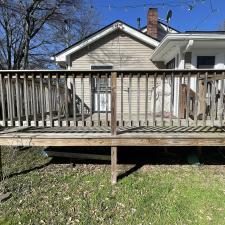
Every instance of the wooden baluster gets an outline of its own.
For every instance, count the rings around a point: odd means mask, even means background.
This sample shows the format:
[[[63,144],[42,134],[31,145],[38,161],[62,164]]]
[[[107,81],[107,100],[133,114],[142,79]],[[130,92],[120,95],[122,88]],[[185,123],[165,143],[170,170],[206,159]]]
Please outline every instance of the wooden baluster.
[[[131,127],[132,125],[132,74],[129,74],[129,92],[128,95],[129,93],[128,98],[129,114],[129,123]]]
[[[180,73],[179,76],[179,95],[178,100],[179,98],[178,111],[178,126],[181,126],[181,111],[183,107],[182,106],[182,73]]]
[[[198,109],[199,93],[199,81],[200,75],[199,77],[199,72],[197,73],[196,82],[196,92],[195,96],[194,109],[194,120],[195,126],[198,126]]]
[[[208,80],[207,82],[208,78],[208,72],[206,72],[204,78],[204,88],[203,103],[204,103],[203,106],[203,126],[206,126],[206,98],[207,90],[207,86]]]
[[[77,126],[77,115],[76,100],[76,80],[75,82],[76,77],[75,79],[75,74],[73,74],[73,116],[74,126]]]
[[[31,115],[32,114],[31,109],[31,95],[30,88],[29,75],[28,77],[27,84],[27,88],[28,96],[27,94],[28,104],[28,115]]]
[[[59,81],[60,75],[58,74],[56,74],[56,94],[57,98],[56,96],[57,108],[57,112],[58,122],[58,126],[61,127],[61,103],[60,92]]]
[[[89,88],[90,102],[90,126],[94,125],[93,124],[92,116],[93,112],[93,100],[94,96],[93,93],[92,89],[93,91],[92,84],[92,75],[90,72],[89,77]]]
[[[4,79],[4,75],[2,74],[0,74],[0,90],[1,100],[2,116],[3,126],[4,126],[8,125],[6,123],[6,116],[5,101],[5,90],[3,85]]]
[[[100,78],[98,73],[97,76],[97,109],[98,113],[97,111],[98,117],[98,126],[100,126]]]
[[[108,78],[108,73],[106,73],[106,79],[105,77],[106,81],[105,83],[106,87],[105,91],[106,95],[106,125],[107,127],[109,123],[108,122],[108,101],[109,103],[108,98],[108,94],[109,96],[108,89],[108,82],[109,76]]]
[[[43,81],[43,76],[44,75],[40,74],[40,100],[41,110],[41,114],[42,126],[45,126],[45,122],[44,109],[44,96]]]
[[[49,110],[49,115],[50,127],[53,127],[53,120],[52,105],[52,87],[51,76],[52,75],[48,74],[48,94]]]
[[[121,124],[119,125],[124,126],[123,113],[123,108],[124,110],[123,103],[123,95],[124,87],[123,83],[124,79],[124,75],[125,74],[121,73],[121,79],[120,77],[121,87],[121,110],[120,114],[121,112],[120,118],[120,122]]]
[[[212,79],[213,79],[211,85],[212,83],[211,90],[211,110],[210,110],[212,126],[214,126],[215,118],[216,108],[215,110],[216,102],[216,89],[215,91],[216,87],[214,78],[216,77],[216,73],[214,73],[214,75]]]
[[[16,115],[15,107],[16,109],[15,102],[15,90],[14,85],[15,87],[13,80],[13,76],[12,74],[11,81],[11,94],[12,104],[12,108],[13,122],[13,127],[15,124],[15,120],[14,122]]]
[[[162,105],[161,120],[161,126],[164,126],[164,112],[165,98],[165,81],[166,75],[167,74],[163,73],[162,78]]]
[[[17,113],[18,122],[18,126],[21,126],[21,115],[20,106],[22,103],[21,101],[20,103],[20,98],[19,83],[19,76],[20,75],[16,74],[16,99]]]
[[[83,126],[87,125],[85,123],[85,116],[84,112],[85,114],[84,109],[84,76],[85,75],[81,74],[81,105],[82,119],[82,126]]]
[[[112,72],[111,75],[111,133],[112,135],[116,135],[117,133],[117,112],[116,114],[117,110],[117,92],[116,94],[117,90],[116,91],[117,87],[117,74],[116,72]]]
[[[68,110],[69,112],[68,107],[68,93],[67,78],[67,74],[64,75],[65,80],[64,85],[64,91],[65,97],[64,95],[65,101],[65,121],[66,119],[65,124],[67,126],[69,126],[69,122],[68,118],[69,120],[69,116],[68,113],[69,115]]]
[[[155,72],[154,77],[154,98],[153,102],[154,100],[153,105],[153,126],[156,126],[156,87],[157,75]]]
[[[36,104],[37,104],[36,100],[35,85],[35,78],[33,73],[32,76],[32,96],[33,110],[33,114],[34,126],[37,126],[37,113]]]
[[[37,100],[37,114],[40,114],[40,92],[39,85],[38,87],[36,82],[35,88],[36,94],[37,98],[36,96]]]
[[[138,73],[138,77],[137,80],[138,78],[137,87],[137,121],[139,127],[140,125],[140,77],[141,77],[140,73]]]
[[[10,112],[9,110],[10,120],[10,125],[13,126],[14,126],[13,115],[13,110],[12,95],[12,88],[11,84],[12,86],[11,78],[11,74],[8,74],[8,85],[9,97],[8,101],[9,99],[9,108]]]
[[[189,126],[189,122],[190,108],[190,77],[191,75],[189,71],[188,76],[187,91],[186,107],[186,126]]]
[[[9,91],[8,78],[6,77],[5,81],[6,95],[6,100],[7,114],[7,125],[9,125],[10,112],[9,99]]]
[[[21,116],[24,116],[25,115],[24,108],[24,103],[23,98],[24,94],[23,83],[21,82],[19,82],[19,92],[20,106],[20,110]],[[21,120],[21,126],[22,124],[22,118]]]
[[[24,74],[24,97],[25,109],[26,125],[27,126],[29,126],[29,112],[28,103],[29,105],[28,100],[28,92],[27,77],[25,73]]]
[[[170,104],[170,126],[174,125],[173,124],[173,115],[174,101],[174,73],[172,73],[171,76],[171,89]]]
[[[146,73],[145,76],[145,124],[147,127],[148,123],[148,91],[149,93],[148,88],[148,73]]]
[[[220,93],[220,111],[219,116],[220,124],[221,128],[223,125],[223,121],[224,105],[224,101],[223,103],[224,97],[224,85],[225,87],[224,82],[225,76],[225,72],[222,72],[221,88]]]

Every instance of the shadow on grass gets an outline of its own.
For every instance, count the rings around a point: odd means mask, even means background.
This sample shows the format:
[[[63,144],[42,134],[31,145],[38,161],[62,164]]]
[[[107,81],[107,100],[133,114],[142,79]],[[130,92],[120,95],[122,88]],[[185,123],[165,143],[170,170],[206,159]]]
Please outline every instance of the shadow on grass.
[[[132,147],[122,147],[118,149],[118,164],[127,165],[134,165],[133,167],[123,173],[119,175],[118,179],[120,180],[128,176],[134,172],[139,170],[142,166],[147,165],[186,165],[190,164],[188,157],[192,156],[196,156],[198,162],[202,165],[225,165],[225,148],[217,147],[201,147],[203,148],[195,147]],[[47,152],[51,153],[57,152],[57,156],[61,151],[63,156],[66,151],[67,157],[54,157],[52,163],[64,163],[83,164],[110,165],[110,148],[104,147],[72,147],[74,148],[66,147],[63,148],[57,147],[47,149]],[[97,160],[95,157],[99,155],[100,157],[104,156],[108,156],[109,160]],[[76,158],[77,153],[80,157],[80,153],[84,158]],[[87,154],[89,159],[85,158],[84,154]],[[95,159],[89,158],[93,154]],[[68,157],[71,152],[71,158]]]
[[[118,181],[128,176],[134,172],[139,170],[142,166],[147,165],[184,165],[189,164],[187,159],[190,154],[197,156],[199,163],[205,165],[225,165],[225,148],[217,147],[201,147],[203,148],[195,147],[141,147],[122,147],[118,149],[118,164],[127,165],[134,165],[132,167],[123,173],[118,176]],[[39,170],[44,168],[51,164],[64,164],[69,163],[74,165],[83,164],[110,165],[110,155],[111,149],[107,147],[62,147],[49,147],[46,151],[49,155],[57,153],[57,156],[62,153],[61,157],[54,157],[48,162],[42,165],[38,166],[19,172],[13,173],[7,176],[9,178],[19,175],[28,173],[32,171]],[[76,155],[79,156],[77,159]],[[100,161],[98,157],[101,159]]]
[[[7,178],[11,178],[15,176],[26,174],[33,171],[42,169],[53,163],[54,160],[50,160],[50,161],[42,165],[33,167],[26,170],[21,171],[9,174],[8,176],[7,174]]]

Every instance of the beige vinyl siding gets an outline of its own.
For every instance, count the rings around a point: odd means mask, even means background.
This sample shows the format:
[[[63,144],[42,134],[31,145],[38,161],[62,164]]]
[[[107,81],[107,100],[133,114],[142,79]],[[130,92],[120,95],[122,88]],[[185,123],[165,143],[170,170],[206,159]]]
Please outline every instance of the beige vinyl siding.
[[[74,53],[71,57],[71,69],[78,70],[90,70],[92,64],[112,64],[114,69],[120,69],[124,70],[129,69],[157,69],[158,67],[151,61],[150,57],[154,50],[154,48],[144,43],[142,43],[138,40],[121,31],[116,31],[107,36],[84,48],[78,52]]]
[[[138,107],[140,110],[140,112],[142,120],[144,119],[145,111],[145,106],[146,96],[145,92],[146,84],[146,78],[147,77],[143,76],[140,79],[140,106],[139,108],[137,104],[138,96],[138,78],[133,76],[132,80],[131,93],[131,106],[132,120],[136,121],[137,119]],[[127,77],[123,78],[123,104],[124,120],[128,122],[129,104],[128,100],[129,98],[129,79],[130,78]],[[148,81],[148,113],[149,119],[152,112],[152,102],[151,102],[153,94],[153,78],[149,78]],[[90,102],[91,97],[90,93],[89,78],[84,78],[84,103],[89,107],[91,107]],[[120,120],[121,106],[121,78],[118,78],[117,81],[117,119]],[[82,97],[81,78],[76,78],[76,93],[81,99]],[[157,87],[161,82],[161,78],[157,78]],[[109,100],[110,102],[110,97]],[[93,110],[94,112],[94,107]]]

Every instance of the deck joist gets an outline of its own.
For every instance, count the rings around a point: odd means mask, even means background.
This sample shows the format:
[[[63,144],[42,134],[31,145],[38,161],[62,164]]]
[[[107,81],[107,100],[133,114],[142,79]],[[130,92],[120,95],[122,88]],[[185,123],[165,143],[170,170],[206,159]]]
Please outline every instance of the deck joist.
[[[15,146],[225,146],[225,127],[174,127],[117,127],[117,135],[111,135],[110,131],[110,127],[58,127],[54,128],[27,127],[5,128],[0,131],[0,145]]]

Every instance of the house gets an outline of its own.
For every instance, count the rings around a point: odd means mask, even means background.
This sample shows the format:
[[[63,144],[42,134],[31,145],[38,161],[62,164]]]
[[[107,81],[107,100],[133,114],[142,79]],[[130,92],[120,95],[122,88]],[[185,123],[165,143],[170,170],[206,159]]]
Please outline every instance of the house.
[[[87,71],[100,70],[125,70],[123,71],[136,70],[181,69],[194,69],[209,68],[223,69],[225,64],[225,37],[224,32],[188,32],[182,33],[160,21],[158,18],[158,11],[154,8],[150,8],[147,15],[147,26],[139,30],[121,21],[116,21],[93,34],[81,41],[65,49],[54,56],[55,62],[62,68],[70,70],[83,70]],[[110,100],[110,94],[106,91],[108,85],[104,79],[100,79],[101,94],[98,97],[97,92],[96,77],[91,80],[93,87],[93,100],[90,104],[90,92],[86,89],[84,102],[88,105],[93,104],[94,111],[106,111],[110,106],[106,106],[106,102],[107,96]],[[140,89],[144,89],[145,84],[145,80],[141,77],[139,82],[137,77],[131,85],[128,78],[123,78],[123,92],[124,110],[128,112],[128,102],[136,100],[138,85],[140,81]],[[167,95],[165,107],[165,116],[169,109],[169,101],[172,89],[174,89],[174,107],[173,112],[176,117],[178,113],[179,103],[178,95],[179,91],[179,79],[175,78],[174,88],[171,88],[168,79],[165,83],[165,92]],[[152,101],[154,88],[157,89],[158,102],[162,101],[162,80],[157,80],[155,88],[152,78],[148,82],[149,93],[148,100],[151,113],[153,109]],[[190,90],[194,93],[196,89],[196,80],[191,78]],[[141,109],[141,114],[144,114],[144,109],[145,99],[142,95],[140,101]],[[77,96],[81,94],[81,83],[78,79],[76,88]],[[90,81],[86,78],[84,81],[84,88],[87,87]],[[132,106],[132,114],[136,114],[138,109]],[[200,83],[200,89],[204,92],[204,85]],[[156,113],[160,113],[161,108],[156,108]],[[118,87],[121,87],[121,80],[118,80]],[[221,87],[221,81],[217,85],[219,90]],[[199,114],[202,107],[200,102]],[[118,89],[118,95],[122,94]],[[120,107],[118,107],[118,114],[120,111]],[[72,80],[69,85],[72,87]],[[185,80],[181,82],[185,84]],[[100,107],[98,103],[100,100]]]

